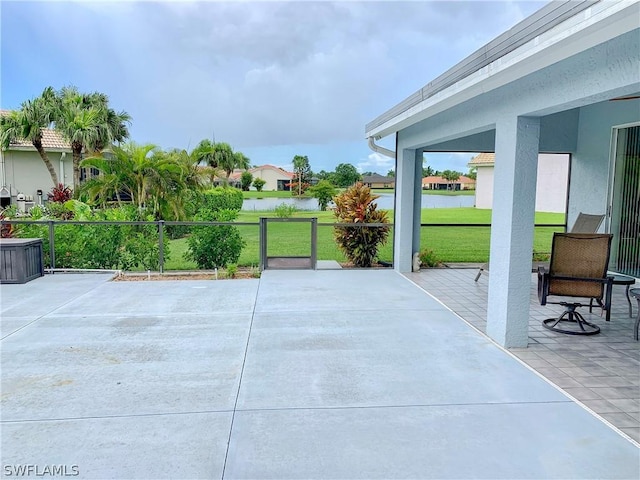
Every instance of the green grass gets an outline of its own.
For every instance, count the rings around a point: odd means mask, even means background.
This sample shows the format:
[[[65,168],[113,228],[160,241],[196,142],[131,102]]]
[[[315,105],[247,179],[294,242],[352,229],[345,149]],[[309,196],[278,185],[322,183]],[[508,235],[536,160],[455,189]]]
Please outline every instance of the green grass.
[[[433,250],[439,259],[446,262],[487,262],[489,253],[490,227],[422,227],[421,232],[421,247]],[[269,223],[268,228],[268,256],[294,256],[310,254],[310,223]],[[482,224],[491,222],[491,210],[468,208],[422,209],[421,223],[459,223]],[[238,263],[244,266],[257,265],[259,260],[259,230],[256,226],[238,226],[247,244],[242,253]],[[333,238],[333,228],[329,226],[318,226],[318,259],[344,261],[344,257],[337,247]],[[183,260],[183,255],[186,250],[186,239],[178,239],[170,242],[171,258],[164,267],[168,270],[190,270],[196,268],[195,263]],[[553,233],[563,228],[537,227],[535,232],[534,247],[535,252],[549,252]],[[334,223],[333,212],[301,211],[295,214],[293,218],[306,218],[317,217],[319,223]],[[535,218],[536,223],[564,223],[564,214],[544,213],[538,212]],[[261,216],[275,217],[274,212],[243,212],[239,213],[238,222],[258,222]],[[393,229],[389,236],[389,241],[380,249],[379,256],[381,260],[392,261]],[[389,221],[393,220],[393,212],[389,210]]]
[[[264,191],[260,192],[251,190],[252,191],[243,191],[243,198],[246,199],[274,198],[296,198],[290,191]],[[305,197],[305,195],[302,196]]]
[[[446,190],[422,190],[422,195],[434,195],[457,196],[461,195],[466,196],[471,196],[475,195],[475,190],[448,191]],[[393,194],[395,193],[394,189],[370,189],[375,194]]]

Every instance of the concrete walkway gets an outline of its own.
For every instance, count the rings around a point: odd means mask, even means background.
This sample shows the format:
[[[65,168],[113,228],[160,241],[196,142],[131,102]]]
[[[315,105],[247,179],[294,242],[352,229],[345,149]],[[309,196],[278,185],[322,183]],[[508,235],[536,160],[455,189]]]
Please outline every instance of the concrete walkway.
[[[42,469],[61,465],[81,478],[636,478],[640,477],[640,449],[489,341],[401,275],[391,271],[266,271],[260,280],[111,282],[103,275],[53,275],[22,285],[1,285],[2,308],[2,474],[25,464]]]

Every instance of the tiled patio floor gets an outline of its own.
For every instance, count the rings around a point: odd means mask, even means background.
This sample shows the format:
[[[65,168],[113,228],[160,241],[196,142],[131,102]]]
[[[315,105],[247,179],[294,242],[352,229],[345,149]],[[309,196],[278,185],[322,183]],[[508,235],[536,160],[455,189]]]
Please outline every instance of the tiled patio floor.
[[[602,333],[592,336],[574,336],[555,333],[542,327],[541,321],[562,311],[562,307],[555,305],[540,306],[537,297],[537,278],[535,273],[532,278],[528,348],[512,348],[511,352],[548,379],[635,440],[640,442],[640,343],[633,340],[633,328],[638,305],[632,298],[634,319],[629,317],[628,304],[623,286],[614,286],[611,321],[607,323],[600,315],[599,309],[590,314],[587,309],[581,309],[587,320],[600,326]],[[473,326],[484,333],[486,328],[488,277],[483,275],[477,283],[473,281],[478,269],[451,268],[423,270],[406,276],[438,299]]]

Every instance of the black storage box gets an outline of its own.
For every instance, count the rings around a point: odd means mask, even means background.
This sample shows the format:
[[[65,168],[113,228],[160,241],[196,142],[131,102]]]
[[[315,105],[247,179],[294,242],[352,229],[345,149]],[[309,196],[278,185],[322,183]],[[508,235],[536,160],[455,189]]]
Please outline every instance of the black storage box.
[[[43,252],[42,239],[30,239],[2,238],[0,241],[0,283],[22,284],[44,275]]]

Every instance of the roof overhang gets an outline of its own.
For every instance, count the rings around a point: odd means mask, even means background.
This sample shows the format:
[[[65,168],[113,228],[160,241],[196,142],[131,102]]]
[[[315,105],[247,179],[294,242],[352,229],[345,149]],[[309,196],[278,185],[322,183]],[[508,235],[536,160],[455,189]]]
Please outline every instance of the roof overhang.
[[[536,13],[482,48],[409,97],[368,124],[365,129],[366,138],[381,138],[456,106],[471,99],[514,82],[531,74],[631,31],[640,29],[640,2],[636,0],[602,1],[563,2],[560,10],[558,2],[552,2]],[[454,83],[446,79],[457,78]]]

